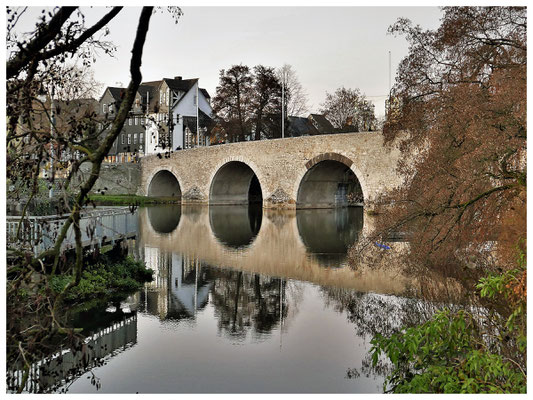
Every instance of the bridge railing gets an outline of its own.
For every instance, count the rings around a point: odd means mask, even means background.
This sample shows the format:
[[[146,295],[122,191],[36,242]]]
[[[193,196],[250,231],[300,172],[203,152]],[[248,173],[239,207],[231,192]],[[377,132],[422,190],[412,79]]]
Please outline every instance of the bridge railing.
[[[84,212],[80,220],[80,225],[82,237],[82,243],[83,247],[97,244],[110,243],[120,239],[135,236],[138,229],[138,219],[136,214],[132,214],[128,208],[119,208],[117,209],[93,210]],[[49,216],[29,216],[22,219],[18,216],[8,216],[6,220],[6,235],[8,246],[20,245],[31,247],[36,254],[52,247],[68,215],[51,215]],[[73,248],[75,244],[74,231],[71,226],[62,245],[63,250]]]

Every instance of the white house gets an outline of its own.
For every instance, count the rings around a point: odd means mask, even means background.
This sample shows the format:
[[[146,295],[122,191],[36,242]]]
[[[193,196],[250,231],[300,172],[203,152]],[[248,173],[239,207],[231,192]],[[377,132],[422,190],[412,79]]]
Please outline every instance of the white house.
[[[213,113],[210,103],[210,97],[207,91],[199,86],[199,79],[183,79],[178,76],[173,79],[166,78],[162,80],[142,83],[139,89],[148,105],[146,112],[145,154],[160,153],[170,149],[174,150],[209,145],[209,139],[207,133],[212,120]]]

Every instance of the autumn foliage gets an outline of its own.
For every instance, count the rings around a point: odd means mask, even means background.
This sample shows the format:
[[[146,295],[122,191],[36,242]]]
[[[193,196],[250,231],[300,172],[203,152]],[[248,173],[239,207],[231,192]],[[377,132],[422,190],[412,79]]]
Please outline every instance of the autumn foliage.
[[[407,134],[401,141],[401,148],[406,156],[399,169],[408,177],[404,187],[382,200],[384,216],[380,226],[382,230],[410,232],[413,265],[429,266],[434,269],[457,271],[469,266],[472,271],[485,272],[500,268],[508,269],[516,265],[517,245],[525,249],[526,225],[526,73],[527,66],[526,9],[516,7],[446,7],[441,26],[435,31],[425,31],[402,18],[389,29],[391,33],[405,35],[410,44],[409,55],[401,62],[392,94],[391,108],[384,129],[385,140],[389,143]]]

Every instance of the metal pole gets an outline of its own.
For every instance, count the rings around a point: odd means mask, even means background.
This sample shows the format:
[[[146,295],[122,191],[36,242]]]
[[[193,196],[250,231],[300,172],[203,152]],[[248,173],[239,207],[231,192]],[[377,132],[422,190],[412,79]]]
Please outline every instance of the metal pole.
[[[284,117],[285,119],[284,113],[285,109],[284,98],[285,94],[284,96],[285,77],[285,73],[283,70],[282,75],[282,138],[284,138]]]
[[[391,88],[391,51],[389,51],[389,94],[390,96]]]
[[[199,146],[199,102],[199,79],[197,79],[196,86],[196,117],[197,139],[197,146]]]

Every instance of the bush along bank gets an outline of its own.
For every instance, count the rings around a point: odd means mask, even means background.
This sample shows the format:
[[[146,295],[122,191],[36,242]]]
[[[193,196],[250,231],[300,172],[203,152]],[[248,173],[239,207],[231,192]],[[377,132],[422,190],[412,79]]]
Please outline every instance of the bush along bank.
[[[152,281],[152,277],[153,271],[145,266],[144,262],[135,260],[131,257],[127,256],[121,260],[117,260],[105,254],[99,256],[96,262],[87,263],[82,274],[79,284],[68,291],[64,298],[65,303],[72,304],[77,303],[88,302],[96,299],[101,300],[105,298],[112,298],[123,295],[126,295],[141,289],[144,283]],[[54,293],[59,294],[66,286],[72,277],[64,275],[58,275],[50,278],[50,287]]]

